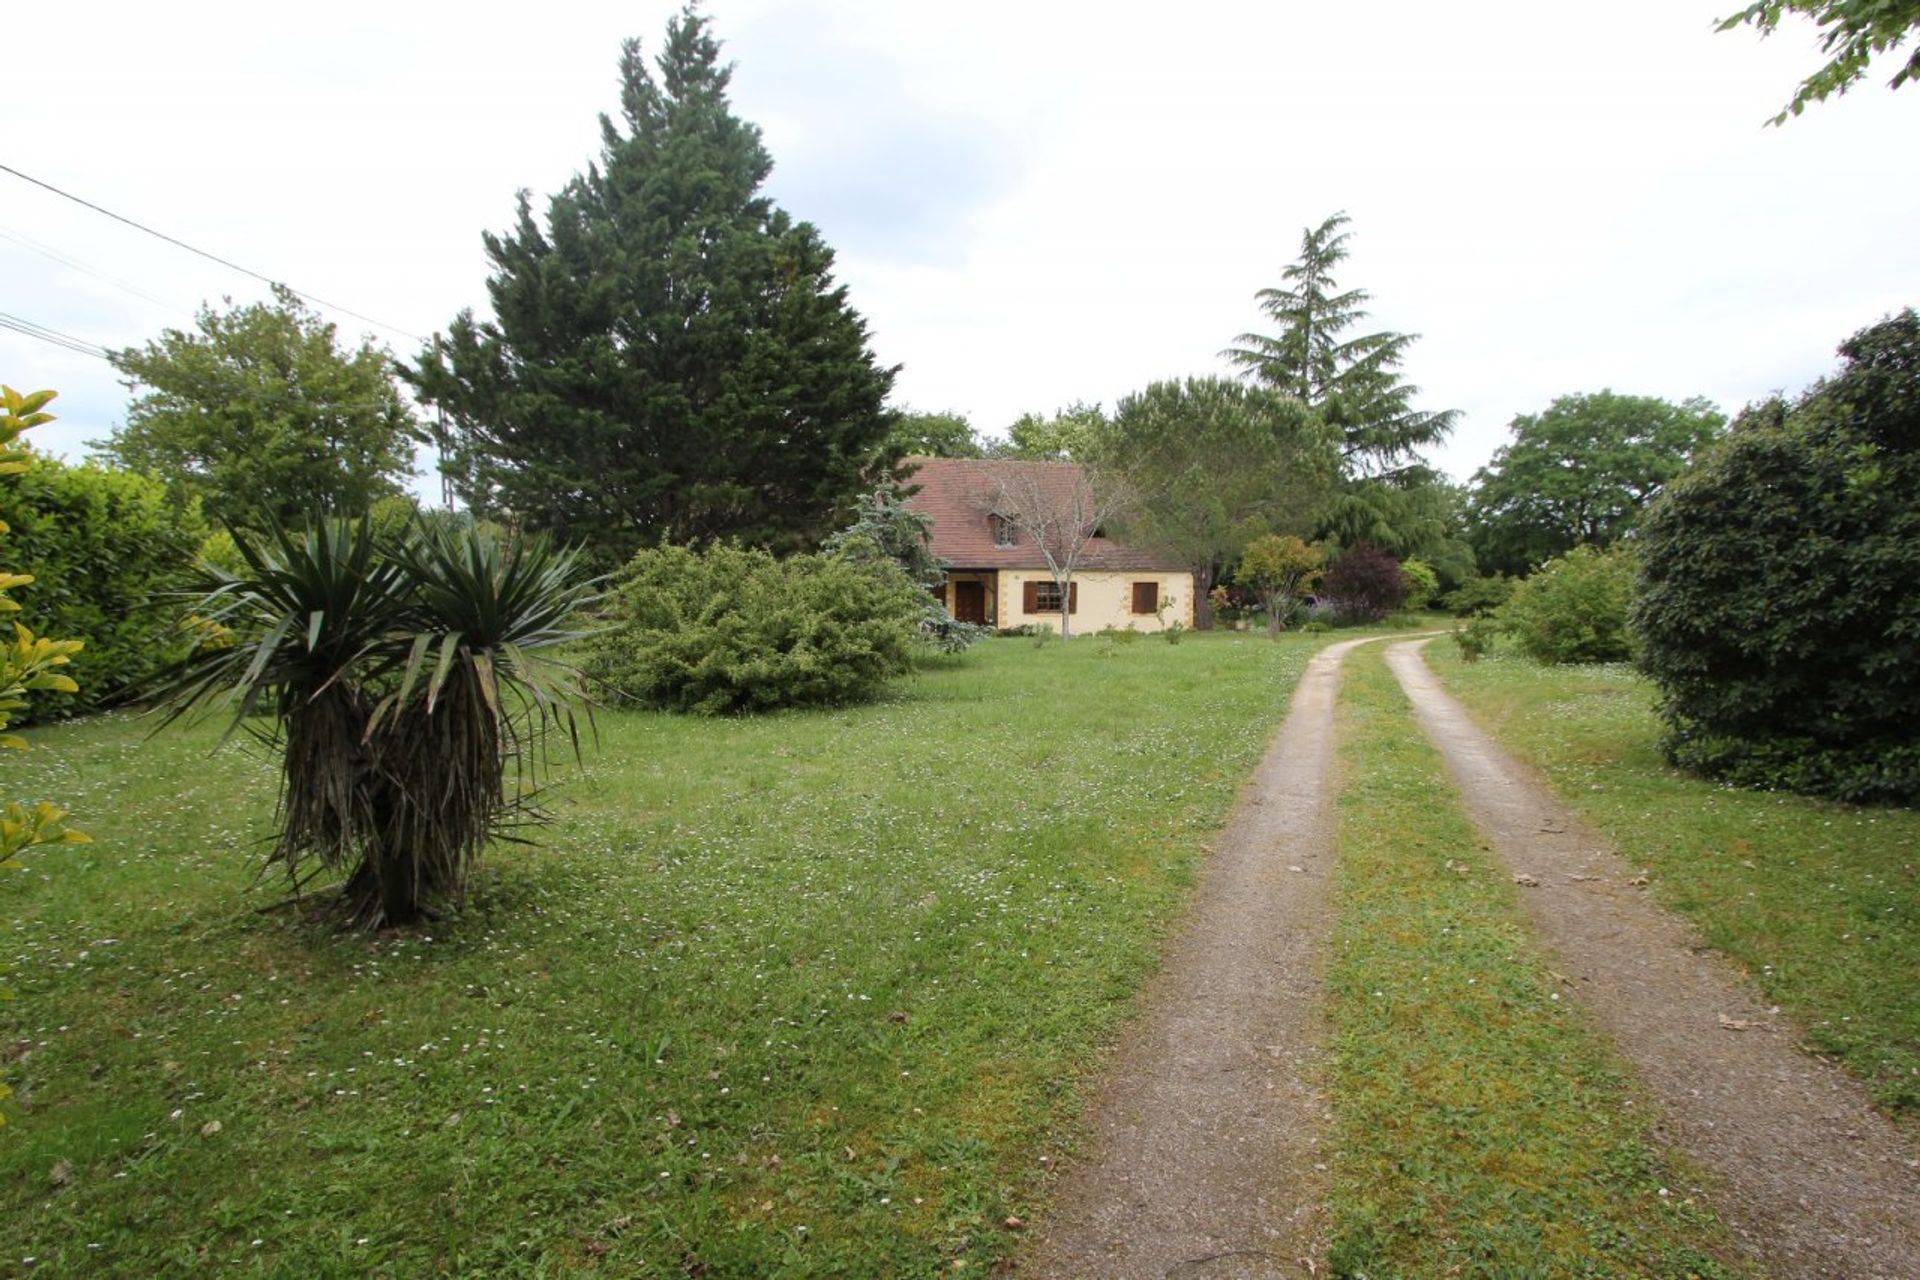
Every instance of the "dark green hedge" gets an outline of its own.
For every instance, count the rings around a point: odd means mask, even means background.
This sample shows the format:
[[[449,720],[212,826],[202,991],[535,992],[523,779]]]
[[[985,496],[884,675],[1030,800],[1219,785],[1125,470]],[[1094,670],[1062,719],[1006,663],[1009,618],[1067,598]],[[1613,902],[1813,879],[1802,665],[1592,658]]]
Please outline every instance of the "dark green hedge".
[[[180,586],[209,530],[196,505],[170,499],[162,482],[134,472],[40,458],[24,473],[0,482],[0,515],[12,528],[0,541],[0,559],[11,571],[33,574],[34,582],[12,593],[23,608],[18,617],[37,634],[86,642],[67,670],[80,685],[79,694],[35,694],[28,719],[43,720],[94,708],[125,687],[142,681],[184,652],[185,638],[180,630],[181,602],[167,594]]]
[[[1859,802],[1920,802],[1920,318],[1910,311],[1861,332],[1841,347],[1846,367],[1790,405],[1777,400],[1748,409],[1728,436],[1656,502],[1642,528],[1640,583],[1632,621],[1643,641],[1642,664],[1662,691],[1671,760],[1740,785],[1788,789]]]

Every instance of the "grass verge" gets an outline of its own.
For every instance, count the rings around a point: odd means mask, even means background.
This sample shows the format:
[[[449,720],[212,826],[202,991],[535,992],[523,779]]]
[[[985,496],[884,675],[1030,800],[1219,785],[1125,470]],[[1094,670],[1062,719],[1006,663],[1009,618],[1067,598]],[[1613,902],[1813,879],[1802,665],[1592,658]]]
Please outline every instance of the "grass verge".
[[[1428,646],[1429,660],[1447,688],[1466,704],[1480,724],[1516,754],[1537,763],[1560,798],[1600,829],[1631,862],[1645,870],[1660,902],[1690,918],[1708,942],[1754,976],[1763,991],[1806,1029],[1808,1048],[1839,1060],[1867,1083],[1879,1105],[1910,1132],[1920,1133],[1920,841],[1920,811],[1865,809],[1789,795],[1732,789],[1682,774],[1660,758],[1652,687],[1626,667],[1549,668],[1499,654],[1467,665],[1449,643]]]
[[[0,1008],[0,1074],[18,1091],[0,1135],[0,1212],[11,1266],[41,1274],[150,1276],[207,1270],[302,1277],[423,1274],[733,1276],[981,1274],[1013,1245],[1004,1220],[1023,1215],[1081,1110],[1077,1087],[1154,959],[1205,842],[1276,725],[1313,641],[1216,636],[1179,644],[994,641],[923,671],[879,705],[724,721],[607,713],[585,768],[562,771],[543,850],[498,850],[465,914],[426,930],[371,939],[331,936],[288,912],[256,913],[279,889],[246,892],[273,801],[270,764],[201,730],[147,739],[148,724],[110,716],[42,732],[8,781],[15,794],[60,798],[96,844],[40,851],[0,885],[1,979],[18,997]]]
[[[1350,656],[1341,702],[1338,917],[1329,977],[1336,1151],[1332,1163],[1332,1274],[1354,1280],[1457,1275],[1517,1277],[1727,1277],[1747,1274],[1691,1172],[1656,1143],[1653,1111],[1605,1040],[1567,1001],[1527,928],[1511,882],[1485,850],[1376,647]]]

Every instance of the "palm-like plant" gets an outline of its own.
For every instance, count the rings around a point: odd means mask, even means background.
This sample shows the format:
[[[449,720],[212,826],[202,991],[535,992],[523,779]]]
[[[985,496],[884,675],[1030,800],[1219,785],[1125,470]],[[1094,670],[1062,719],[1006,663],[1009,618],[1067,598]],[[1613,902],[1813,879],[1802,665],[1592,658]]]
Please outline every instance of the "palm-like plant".
[[[339,904],[348,923],[367,929],[410,923],[440,903],[458,903],[486,843],[518,821],[539,819],[530,802],[549,734],[561,730],[577,753],[576,694],[569,672],[542,654],[571,637],[570,622],[593,600],[594,583],[581,580],[575,553],[471,526],[412,528],[386,543],[365,522],[328,522],[299,535],[277,529],[264,544],[236,535],[245,569],[236,575],[217,571],[195,612],[238,638],[230,647],[197,652],[160,691],[172,718],[220,703],[283,755],[277,835],[269,864],[283,865],[297,891],[320,872],[347,870]]]

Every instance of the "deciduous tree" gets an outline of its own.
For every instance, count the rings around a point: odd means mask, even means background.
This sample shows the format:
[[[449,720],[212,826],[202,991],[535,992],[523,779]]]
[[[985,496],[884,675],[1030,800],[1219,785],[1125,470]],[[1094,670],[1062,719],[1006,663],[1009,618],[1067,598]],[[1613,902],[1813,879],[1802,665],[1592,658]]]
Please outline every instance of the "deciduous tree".
[[[892,371],[875,364],[865,324],[831,274],[835,256],[811,223],[796,222],[761,191],[772,164],[757,127],[734,116],[728,94],[731,73],[704,18],[689,8],[670,22],[655,73],[631,40],[621,56],[621,119],[601,118],[602,156],[548,200],[542,221],[524,191],[513,230],[486,238],[492,318],[462,313],[410,372],[422,396],[453,417],[455,484],[476,512],[509,512],[527,526],[588,543],[604,563],[654,543],[730,537],[786,549],[818,542],[887,461]]]
[[[1693,454],[1720,434],[1726,419],[1712,403],[1695,397],[1677,405],[1658,398],[1603,392],[1561,396],[1541,413],[1516,417],[1511,425],[1513,436],[1474,477],[1469,509],[1471,536],[1480,566],[1490,572],[1523,574],[1579,545],[1611,546],[1632,528],[1646,504],[1685,467]]]
[[[1777,126],[1803,111],[1808,104],[1842,93],[1866,75],[1868,66],[1876,56],[1892,51],[1920,30],[1920,0],[1759,0],[1719,23],[1722,32],[1749,24],[1764,36],[1772,34],[1786,15],[1794,12],[1810,19],[1821,29],[1821,51],[1830,55],[1829,61],[1802,82],[1785,108],[1769,122]],[[1896,90],[1909,80],[1920,79],[1920,47],[1916,47],[1896,71],[1888,86]]]
[[[925,412],[908,409],[899,413],[889,439],[886,460],[912,456],[960,458],[980,458],[985,456],[985,447],[965,415],[956,411]]]
[[[1269,636],[1277,638],[1298,607],[1300,593],[1310,587],[1323,562],[1322,549],[1306,543],[1297,536],[1269,534],[1255,539],[1245,547],[1236,572],[1236,582],[1254,592],[1267,617]]]
[[[1118,527],[1127,543],[1159,551],[1188,564],[1195,576],[1196,623],[1203,628],[1211,625],[1210,588],[1252,538],[1274,532],[1308,534],[1323,514],[1337,476],[1338,458],[1318,419],[1295,398],[1230,379],[1216,377],[1157,382],[1119,402],[1112,421],[1097,430],[1086,447],[1105,469],[1124,475],[1135,498]]]
[[[142,348],[127,348],[109,357],[137,392],[124,425],[98,446],[107,457],[126,468],[158,474],[182,497],[198,496],[208,514],[227,523],[253,527],[334,513],[359,514],[380,497],[398,492],[409,473],[420,430],[395,383],[389,356],[368,342],[343,350],[333,325],[304,306],[298,296],[276,285],[273,302],[199,311],[194,332],[170,329]]]
[[[1092,541],[1126,510],[1132,497],[1118,477],[1086,466],[1037,463],[1002,470],[992,488],[975,499],[981,511],[1003,520],[1038,549],[1059,592],[1061,638],[1071,638],[1071,604],[1074,573],[1083,565]]]
[[[1039,461],[1064,461],[1085,457],[1093,439],[1107,426],[1107,417],[1100,405],[1077,401],[1049,415],[1026,413],[1009,427],[1007,439],[988,446],[988,456]]]

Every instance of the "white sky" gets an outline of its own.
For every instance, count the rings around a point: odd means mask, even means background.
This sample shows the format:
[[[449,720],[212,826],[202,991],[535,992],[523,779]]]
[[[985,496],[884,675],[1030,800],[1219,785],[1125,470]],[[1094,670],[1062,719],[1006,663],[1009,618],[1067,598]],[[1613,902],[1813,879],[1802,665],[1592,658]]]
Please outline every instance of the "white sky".
[[[1888,92],[1891,58],[1861,85],[1778,129],[1761,127],[1818,59],[1812,27],[1800,23],[1768,41],[1711,29],[1739,0],[1140,0],[712,1],[706,9],[736,64],[735,109],[766,130],[778,200],[822,228],[883,362],[901,364],[896,403],[964,412],[984,430],[1079,399],[1111,402],[1156,378],[1225,371],[1217,352],[1261,320],[1251,299],[1295,254],[1301,229],[1340,208],[1353,215],[1353,252],[1340,283],[1370,289],[1378,326],[1423,334],[1408,363],[1425,407],[1463,409],[1462,427],[1435,460],[1463,479],[1504,440],[1509,419],[1576,390],[1711,397],[1727,409],[1828,372],[1841,338],[1920,296],[1920,86]],[[300,288],[421,335],[485,300],[481,229],[506,227],[517,187],[545,196],[597,154],[597,112],[615,109],[618,40],[636,34],[655,49],[674,3],[354,1],[64,0],[8,6],[9,93],[0,98],[0,161]],[[210,298],[256,299],[264,287],[0,174],[0,309],[110,347],[142,342]],[[120,420],[128,397],[105,363],[0,331],[0,381],[60,388],[63,420],[36,433],[45,448],[76,455]],[[20,241],[32,240],[158,301],[48,259]],[[416,344],[379,331],[404,356]]]

